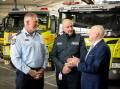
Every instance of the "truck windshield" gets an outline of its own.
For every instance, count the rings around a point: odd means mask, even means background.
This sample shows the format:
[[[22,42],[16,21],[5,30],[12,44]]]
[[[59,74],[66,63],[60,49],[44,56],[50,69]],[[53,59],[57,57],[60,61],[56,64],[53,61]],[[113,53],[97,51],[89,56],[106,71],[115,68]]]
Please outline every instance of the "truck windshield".
[[[99,25],[97,24],[102,25],[103,25],[106,31],[106,37],[107,35],[114,36],[120,36],[120,14],[105,13],[75,13],[67,12],[65,13],[61,13],[60,17],[61,16],[60,20],[61,19],[68,18],[73,20],[74,22],[74,27],[76,27],[80,29],[80,31],[87,30],[85,29],[89,28],[94,25]],[[83,33],[82,31],[81,33]]]
[[[21,30],[22,30],[22,29],[24,25],[23,18],[24,20],[24,15],[13,15],[9,16],[7,19],[6,17],[7,21],[5,24],[6,24],[5,31],[7,31],[12,32],[10,31],[14,32],[17,32]],[[47,29],[48,21],[48,19],[47,14],[42,15],[44,14],[41,15],[41,14],[38,15],[39,19],[39,29],[41,30],[43,30]]]

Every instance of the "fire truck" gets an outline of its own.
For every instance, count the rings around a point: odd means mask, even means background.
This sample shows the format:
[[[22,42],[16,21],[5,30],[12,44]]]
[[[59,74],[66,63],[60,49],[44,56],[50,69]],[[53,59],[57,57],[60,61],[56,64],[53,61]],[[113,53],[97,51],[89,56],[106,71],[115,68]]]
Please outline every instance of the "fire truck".
[[[59,14],[58,23],[58,29],[54,31],[58,33],[56,34],[62,34],[62,24],[61,24],[63,19],[65,18],[72,19],[74,23],[74,28],[76,33],[81,35],[84,36],[85,40],[85,42],[88,49],[90,45],[90,43],[88,39],[88,35],[87,33],[91,27],[91,26],[96,25],[103,25],[105,29],[105,35],[104,39],[107,44],[108,45],[109,45],[111,52],[110,70],[109,73],[109,79],[120,79],[120,4],[104,4],[92,5],[94,4],[86,5],[76,5],[72,3],[72,5],[65,5],[58,10]],[[54,28],[55,26],[52,28]]]
[[[3,39],[1,43],[2,43],[2,55],[5,61],[4,63],[7,64],[9,64],[10,60],[9,62],[10,58],[10,41],[12,37],[22,30],[24,24],[23,19],[24,19],[24,15],[29,12],[37,14],[39,19],[39,23],[38,32],[43,36],[44,40],[45,43],[48,49],[50,55],[52,47],[54,41],[55,35],[56,34],[52,34],[50,28],[51,30],[50,23],[51,25],[51,20],[55,20],[53,19],[50,20],[50,16],[49,11],[44,10],[46,11],[15,11],[17,10],[13,11],[9,12],[7,16],[3,19],[2,24],[3,22],[2,27],[3,28],[1,28],[3,32],[2,35],[1,39]],[[49,68],[52,67],[51,60],[50,58],[49,61],[48,66]]]

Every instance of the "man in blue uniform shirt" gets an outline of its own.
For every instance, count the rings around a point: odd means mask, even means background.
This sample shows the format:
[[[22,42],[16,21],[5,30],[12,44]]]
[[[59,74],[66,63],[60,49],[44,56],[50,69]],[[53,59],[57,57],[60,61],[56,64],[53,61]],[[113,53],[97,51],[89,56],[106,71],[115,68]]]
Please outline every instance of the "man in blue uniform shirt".
[[[82,55],[86,54],[86,50],[85,43],[83,37],[79,34],[75,34],[75,32],[73,28],[73,21],[69,19],[64,19],[62,23],[63,34],[57,37],[54,43],[54,44],[52,52],[52,57],[55,64],[56,70],[56,79],[58,87],[58,89],[80,89],[80,72],[77,71],[77,67],[69,68],[69,65],[67,64],[67,60],[73,56],[78,57],[76,58],[81,58],[82,56]]]
[[[17,69],[16,74],[16,89],[43,89],[44,85],[44,69],[46,68],[48,61],[48,52],[44,43],[43,40],[42,36],[38,33],[37,34],[36,30],[38,26],[38,18],[36,14],[31,13],[27,13],[24,18],[24,27],[22,31],[18,34],[12,38],[11,43],[11,50],[10,52],[11,60],[13,64],[16,68]]]
[[[77,65],[78,66],[78,70],[82,72],[81,81],[81,89],[108,89],[108,79],[109,67],[110,59],[111,55],[110,50],[107,44],[106,44],[102,38],[104,37],[104,30],[103,26],[99,25],[96,25],[92,27],[89,33],[89,39],[92,44],[92,45],[89,50],[85,58],[83,59],[84,58],[79,59],[75,57],[72,58],[67,61],[72,65],[75,66]],[[82,61],[83,60],[85,61]]]

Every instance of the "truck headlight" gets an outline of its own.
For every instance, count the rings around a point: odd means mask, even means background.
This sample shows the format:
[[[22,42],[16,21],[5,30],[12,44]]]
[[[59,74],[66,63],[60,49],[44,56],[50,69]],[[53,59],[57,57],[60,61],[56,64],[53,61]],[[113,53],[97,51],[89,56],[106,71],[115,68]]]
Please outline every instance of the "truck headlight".
[[[120,63],[112,63],[112,68],[120,68]]]
[[[113,74],[117,74],[117,71],[116,70],[112,70]]]

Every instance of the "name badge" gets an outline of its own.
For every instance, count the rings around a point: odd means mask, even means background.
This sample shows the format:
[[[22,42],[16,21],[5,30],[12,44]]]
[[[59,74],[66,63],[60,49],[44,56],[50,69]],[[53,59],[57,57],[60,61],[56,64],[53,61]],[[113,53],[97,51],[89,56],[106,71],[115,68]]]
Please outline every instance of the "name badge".
[[[24,39],[25,41],[29,41],[29,39]]]
[[[59,80],[62,80],[62,73],[60,71],[58,78],[59,76]]]

